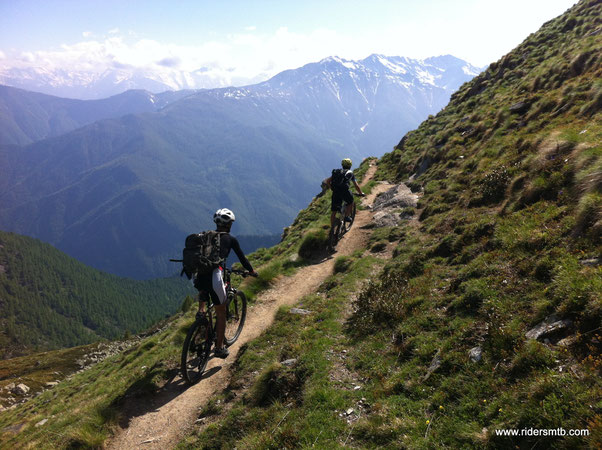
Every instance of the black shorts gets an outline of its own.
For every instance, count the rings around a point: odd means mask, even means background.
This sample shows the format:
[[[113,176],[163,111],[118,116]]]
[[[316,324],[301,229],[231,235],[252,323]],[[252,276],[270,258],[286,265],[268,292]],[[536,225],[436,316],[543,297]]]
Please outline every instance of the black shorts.
[[[342,191],[333,191],[332,197],[331,210],[332,212],[336,212],[340,210],[343,200],[348,204],[353,203],[353,196],[349,189]]]
[[[204,275],[196,275],[194,282],[194,286],[199,292],[199,300],[206,302],[209,300],[208,296],[210,296],[213,304],[220,305],[219,299],[213,288],[212,279],[212,273]]]

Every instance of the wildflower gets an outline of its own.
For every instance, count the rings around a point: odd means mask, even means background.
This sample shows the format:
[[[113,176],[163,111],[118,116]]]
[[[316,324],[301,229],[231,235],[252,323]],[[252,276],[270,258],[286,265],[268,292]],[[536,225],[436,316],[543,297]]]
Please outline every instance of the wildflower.
[[[488,401],[485,399],[484,398],[483,403],[486,403]]]
[[[444,408],[441,404],[439,407],[440,410],[443,410]]]
[[[430,422],[430,420],[426,420],[426,421],[427,426]]]
[[[500,409],[497,411],[502,412],[502,408],[498,408]]]

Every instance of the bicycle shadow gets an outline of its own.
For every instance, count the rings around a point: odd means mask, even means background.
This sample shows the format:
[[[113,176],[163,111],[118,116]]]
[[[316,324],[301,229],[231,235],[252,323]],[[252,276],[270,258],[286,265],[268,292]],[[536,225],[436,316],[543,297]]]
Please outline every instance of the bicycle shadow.
[[[123,429],[127,429],[134,418],[150,413],[156,412],[163,406],[173,400],[193,386],[182,378],[178,369],[168,371],[169,375],[163,386],[157,389],[153,379],[164,374],[160,362],[148,370],[144,377],[131,384],[124,394],[120,396],[99,412],[104,419],[115,421]],[[198,383],[210,378],[222,370],[223,365],[219,364],[204,372]]]

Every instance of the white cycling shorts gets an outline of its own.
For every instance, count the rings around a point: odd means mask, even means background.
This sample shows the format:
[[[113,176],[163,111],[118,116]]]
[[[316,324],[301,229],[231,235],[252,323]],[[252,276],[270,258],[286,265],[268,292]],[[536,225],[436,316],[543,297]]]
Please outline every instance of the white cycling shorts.
[[[219,267],[213,271],[212,278],[212,285],[213,289],[217,296],[220,304],[225,304],[227,296],[226,295],[226,291],[223,279],[223,268]]]

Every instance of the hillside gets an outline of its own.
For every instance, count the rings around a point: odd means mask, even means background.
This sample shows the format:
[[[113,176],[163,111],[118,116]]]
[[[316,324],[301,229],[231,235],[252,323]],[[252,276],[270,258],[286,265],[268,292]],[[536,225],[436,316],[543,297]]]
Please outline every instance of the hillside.
[[[261,277],[241,284],[254,303],[248,316],[265,323],[263,314],[280,295],[291,294],[287,282],[311,268],[325,278],[311,294],[297,296],[299,312],[286,305],[277,310],[272,325],[211,371],[196,385],[184,391],[177,375],[178,351],[195,312],[174,316],[168,329],[0,416],[1,438],[10,446],[40,445],[101,447],[118,428],[134,439],[136,447],[162,448],[166,426],[137,433],[136,424],[143,416],[151,423],[165,408],[181,406],[196,393],[216,392],[203,406],[179,412],[194,418],[181,428],[178,448],[564,448],[599,448],[602,437],[602,244],[600,238],[602,206],[602,84],[602,2],[583,0],[564,14],[548,23],[477,78],[463,86],[445,109],[403,137],[396,149],[379,160],[374,178],[364,189],[369,192],[400,184],[360,212],[374,223],[359,224],[345,239],[360,236],[358,247],[349,253],[340,248],[333,261],[321,252],[328,228],[329,197],[316,198],[297,217],[276,247],[257,251],[251,258]],[[392,202],[393,193],[406,190],[404,184],[413,190],[419,202]],[[366,161],[355,174],[362,180],[373,161]],[[502,430],[519,432],[518,436],[502,435]],[[280,287],[281,292],[264,292],[268,287]]]
[[[122,278],[95,270],[82,264],[52,247],[37,240],[0,231],[0,358],[8,358],[31,352],[86,344],[103,339],[113,339],[123,336],[125,332],[138,332],[178,310],[185,295],[192,292],[191,286],[178,278],[162,279],[143,282]]]
[[[389,149],[397,142],[399,134],[414,127],[431,112],[438,111],[461,82],[472,78],[478,70],[452,56],[423,61],[376,56],[355,63],[333,58],[288,71],[260,85],[200,91],[172,103],[158,111],[98,121],[67,133],[22,147],[0,146],[0,165],[4,175],[0,182],[0,229],[39,238],[81,261],[100,270],[141,279],[173,274],[167,259],[180,253],[183,237],[196,230],[212,227],[212,214],[218,207],[229,207],[238,215],[235,231],[238,235],[277,236],[319,189],[320,182],[346,156],[358,161],[384,144]]]
[[[101,100],[91,100],[87,101],[61,98],[0,85],[0,142],[4,145],[12,144],[17,145],[26,145],[37,141],[67,133],[83,126],[103,119],[116,118],[130,114],[157,111],[169,103],[191,94],[192,91],[167,92],[156,94],[140,90],[132,90]]]

